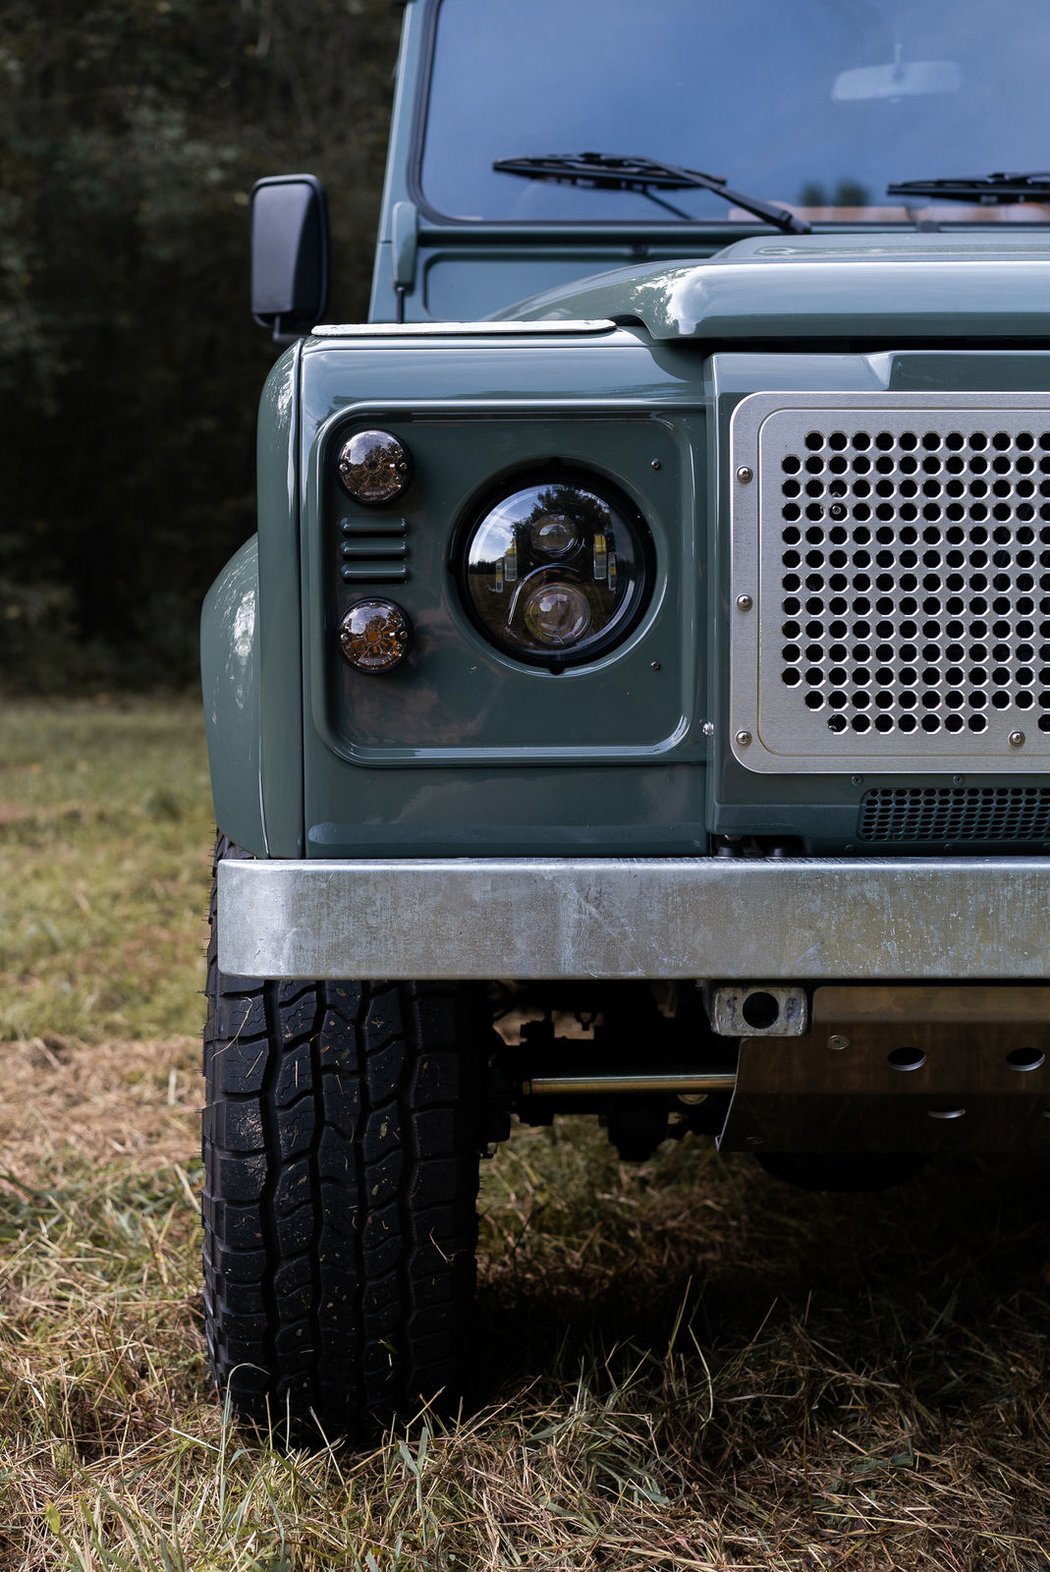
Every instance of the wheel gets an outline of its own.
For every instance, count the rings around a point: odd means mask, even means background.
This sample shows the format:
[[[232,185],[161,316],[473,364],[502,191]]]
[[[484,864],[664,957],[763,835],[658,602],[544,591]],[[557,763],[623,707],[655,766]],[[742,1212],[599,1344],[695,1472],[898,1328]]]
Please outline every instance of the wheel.
[[[483,1041],[483,998],[466,986],[365,982],[274,982],[228,976],[217,970],[216,908],[213,890],[204,1055],[207,1092],[203,1120],[205,1325],[212,1370],[237,1414],[297,1445],[348,1435],[363,1440],[398,1415],[410,1416],[434,1401],[447,1408],[462,1397],[474,1283],[479,1142],[479,1071],[473,1044]],[[216,857],[244,854],[221,838]]]

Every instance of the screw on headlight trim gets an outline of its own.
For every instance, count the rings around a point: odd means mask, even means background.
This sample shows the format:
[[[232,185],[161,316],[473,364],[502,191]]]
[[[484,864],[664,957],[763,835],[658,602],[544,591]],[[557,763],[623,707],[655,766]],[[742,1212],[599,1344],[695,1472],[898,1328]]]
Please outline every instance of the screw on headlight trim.
[[[740,730],[735,735],[735,740],[739,747],[746,747],[751,745],[753,739],[751,733],[746,730]]]
[[[750,467],[745,465],[739,467],[736,472],[736,477],[739,483],[744,484],[748,484],[754,479],[754,470]]]

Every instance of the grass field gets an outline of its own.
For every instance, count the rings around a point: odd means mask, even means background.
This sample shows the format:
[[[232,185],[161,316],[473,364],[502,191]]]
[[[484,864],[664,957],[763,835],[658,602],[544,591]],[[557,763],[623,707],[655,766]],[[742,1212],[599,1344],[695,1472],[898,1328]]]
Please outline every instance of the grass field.
[[[451,1427],[420,1418],[373,1452],[284,1456],[226,1423],[208,1382],[200,1332],[196,1184],[201,953],[211,840],[200,722],[192,705],[109,704],[0,708],[0,1507],[0,1568],[170,1572],[325,1572],[329,1569],[675,1569],[791,1572],[1033,1572],[1050,1567],[1050,1183],[1020,1162],[933,1167],[900,1191],[857,1198],[802,1195],[689,1139],[636,1169],[619,1168],[599,1133],[583,1123],[520,1131],[484,1170],[476,1406]]]
[[[199,705],[166,701],[128,705],[112,701],[61,705],[4,704],[0,718],[0,1040],[66,1035],[87,1041],[198,1032],[203,1018],[199,958],[204,937],[213,830]]]

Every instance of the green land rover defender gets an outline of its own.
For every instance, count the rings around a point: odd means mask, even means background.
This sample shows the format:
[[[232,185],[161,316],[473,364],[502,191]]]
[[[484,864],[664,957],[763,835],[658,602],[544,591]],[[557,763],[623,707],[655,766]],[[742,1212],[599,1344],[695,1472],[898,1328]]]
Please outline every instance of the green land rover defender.
[[[253,311],[285,345],[261,396],[257,530],[211,588],[203,616],[203,678],[219,839],[208,987],[205,1224],[206,1314],[213,1369],[239,1414],[297,1437],[357,1434],[463,1393],[469,1359],[478,1161],[519,1120],[598,1114],[624,1159],[645,1159],[663,1139],[696,1131],[811,1186],[889,1183],[934,1154],[1047,1150],[1050,1139],[1048,912],[1050,833],[1050,180],[1046,140],[1050,7],[1027,0],[407,0],[369,322],[328,324],[325,193],[308,175],[261,181],[253,198]]]

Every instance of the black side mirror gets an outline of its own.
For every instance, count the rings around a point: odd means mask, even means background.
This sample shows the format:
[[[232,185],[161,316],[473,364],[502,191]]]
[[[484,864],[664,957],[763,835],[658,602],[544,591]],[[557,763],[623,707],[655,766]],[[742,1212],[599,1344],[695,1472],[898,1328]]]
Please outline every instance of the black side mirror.
[[[326,199],[322,185],[312,174],[263,178],[254,186],[251,199],[251,293],[253,318],[259,325],[271,328],[275,342],[287,342],[309,331],[323,316],[328,299],[329,243]]]

